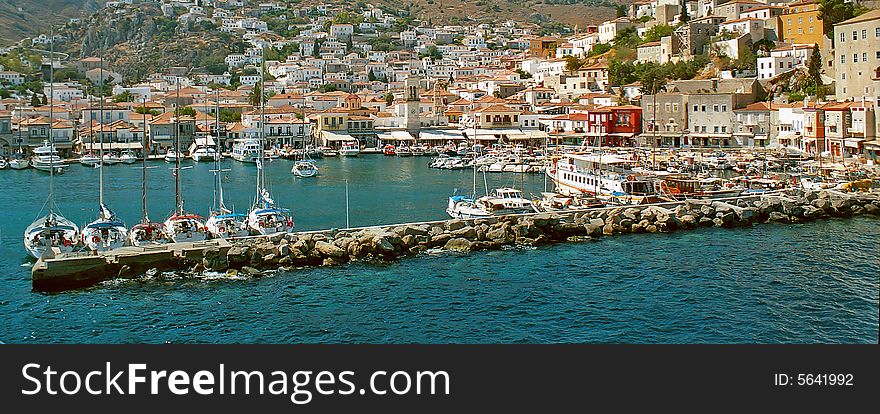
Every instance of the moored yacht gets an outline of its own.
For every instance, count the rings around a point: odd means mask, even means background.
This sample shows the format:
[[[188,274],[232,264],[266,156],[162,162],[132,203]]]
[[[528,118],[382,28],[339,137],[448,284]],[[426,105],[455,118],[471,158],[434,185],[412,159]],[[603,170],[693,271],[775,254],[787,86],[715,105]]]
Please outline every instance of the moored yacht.
[[[213,161],[218,157],[218,153],[214,146],[213,138],[208,137],[206,138],[196,138],[189,148],[189,154],[191,159],[196,162],[209,161]]]
[[[97,165],[101,162],[101,158],[91,152],[87,152],[80,157],[79,163],[86,166],[91,166],[93,167]]]
[[[124,163],[125,164],[133,164],[138,161],[137,153],[136,155],[133,151],[127,150],[123,152],[122,152],[120,156],[119,157],[120,162]]]
[[[78,235],[78,227],[71,221],[51,211],[48,215],[38,219],[31,224],[24,232],[24,244],[28,252],[33,258],[38,259],[44,256],[51,249],[56,248],[62,253],[68,253],[73,251],[77,243]]]
[[[42,171],[59,173],[63,172],[63,168],[67,166],[64,160],[59,156],[54,144],[50,144],[45,141],[43,145],[33,150],[34,154],[31,163],[34,168]]]
[[[99,218],[85,226],[82,230],[81,237],[84,246],[93,251],[102,252],[119,248],[124,246],[128,238],[128,232],[123,222],[104,204],[100,204],[99,209]]]
[[[106,165],[114,165],[120,162],[120,159],[115,153],[111,152],[107,152],[109,153],[103,155],[103,164]]]
[[[168,150],[164,156],[164,160],[167,162],[178,162],[183,158],[183,154],[177,151],[172,150]]]
[[[613,204],[644,204],[660,200],[655,191],[655,177],[643,174],[638,174],[633,171],[633,166],[635,162],[611,155],[597,155],[561,154],[561,158],[548,167],[545,172],[555,185],[559,193],[565,195],[577,195],[584,194],[596,196],[601,200]]]
[[[259,141],[254,139],[247,139],[243,140],[236,140],[233,146],[232,154],[232,158],[237,161],[248,163],[254,163],[261,157],[262,147]]]

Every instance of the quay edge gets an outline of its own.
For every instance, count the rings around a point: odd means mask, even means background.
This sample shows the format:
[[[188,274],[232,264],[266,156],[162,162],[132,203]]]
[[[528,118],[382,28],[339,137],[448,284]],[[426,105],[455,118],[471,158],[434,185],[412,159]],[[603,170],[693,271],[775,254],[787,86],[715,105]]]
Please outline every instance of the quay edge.
[[[505,216],[482,219],[433,221],[337,230],[328,230],[196,243],[171,244],[149,248],[124,248],[98,255],[78,253],[40,259],[32,269],[33,289],[44,291],[55,291],[89,286],[102,281],[119,277],[133,277],[151,271],[187,271],[197,273],[205,270],[235,272],[256,276],[267,270],[300,266],[331,266],[353,261],[389,261],[435,249],[463,252],[496,249],[506,245],[536,245],[561,242],[581,242],[615,234],[667,232],[705,227],[734,227],[765,223],[795,223],[830,217],[847,217],[864,214],[880,217],[880,191],[867,192],[844,193],[832,190],[813,191],[789,190],[767,195],[755,195],[713,200],[691,200],[649,205],[613,207]]]

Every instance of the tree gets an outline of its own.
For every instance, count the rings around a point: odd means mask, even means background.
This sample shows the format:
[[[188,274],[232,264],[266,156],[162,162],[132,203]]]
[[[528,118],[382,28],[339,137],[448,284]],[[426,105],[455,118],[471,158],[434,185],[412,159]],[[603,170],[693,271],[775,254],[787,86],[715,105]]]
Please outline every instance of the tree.
[[[190,116],[195,116],[196,112],[194,108],[190,107],[181,107],[176,109],[176,115],[181,116],[187,115]]]
[[[642,89],[645,94],[654,94],[660,91],[666,83],[667,79],[667,76],[664,70],[658,65],[649,65],[641,74],[639,80],[642,85]]]
[[[569,55],[565,57],[566,63],[565,68],[569,73],[573,73],[579,69],[584,63],[584,61],[577,58],[576,56]]]
[[[623,17],[628,15],[626,6],[618,4],[614,6],[616,10],[616,17]]]
[[[419,54],[420,58],[429,57],[434,60],[438,60],[442,59],[443,55],[435,45],[432,45],[427,48],[426,52],[422,53]]]
[[[41,104],[43,105],[47,105],[48,102],[47,97],[45,94],[43,94],[41,100]]]
[[[39,97],[35,92],[31,97],[31,101],[30,103],[32,107],[36,107],[41,105],[41,101]]]
[[[825,35],[834,42],[834,25],[857,16],[865,12],[865,9],[851,2],[847,2],[844,0],[819,0],[820,19],[822,20]]]
[[[592,57],[600,55],[610,51],[612,47],[611,44],[605,43],[600,43],[593,46],[592,50],[587,54],[587,57]]]
[[[368,80],[371,82],[376,81],[376,79],[377,79],[373,70],[371,68],[368,73]]]
[[[679,6],[681,10],[680,17],[680,22],[685,23],[689,21],[689,16],[687,10],[687,2],[683,0],[679,2]]]
[[[260,91],[262,88],[262,82],[258,81],[253,87],[248,99],[248,103],[252,106],[256,107],[260,105],[261,103]],[[269,97],[264,91],[263,101]]]
[[[312,52],[313,57],[319,57],[320,55],[320,48],[321,44],[319,40],[319,39],[316,38],[313,44],[313,54]]]
[[[644,43],[658,41],[663,37],[672,35],[674,28],[668,25],[656,25],[647,30],[643,39]]]
[[[823,84],[821,77],[822,69],[822,61],[819,49],[818,44],[814,44],[813,51],[808,64],[808,74],[806,84],[818,90]]]
[[[635,67],[629,63],[614,59],[609,64],[609,80],[612,85],[623,85],[628,84],[636,80],[636,77],[634,73]]]
[[[394,100],[394,94],[389,92],[384,96],[387,106],[391,106]]]
[[[11,95],[8,89],[4,88],[0,88],[0,98],[5,99],[10,98]]]
[[[221,109],[219,115],[220,121],[225,123],[236,122],[241,122],[241,113],[233,111],[229,109]]]
[[[527,79],[532,78],[532,74],[521,69],[522,68],[519,68],[515,69],[515,72],[519,74],[521,79]]]
[[[134,99],[133,98],[132,94],[128,91],[123,91],[123,92],[113,97],[113,102],[119,103],[122,102],[130,102]]]

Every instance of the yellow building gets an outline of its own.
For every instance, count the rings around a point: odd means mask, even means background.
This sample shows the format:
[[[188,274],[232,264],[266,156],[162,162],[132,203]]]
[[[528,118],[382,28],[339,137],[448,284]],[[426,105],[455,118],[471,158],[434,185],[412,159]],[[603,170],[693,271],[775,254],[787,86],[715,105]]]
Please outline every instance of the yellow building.
[[[778,34],[779,39],[787,43],[810,44],[818,44],[820,48],[824,48],[825,40],[823,24],[820,18],[819,4],[814,0],[798,0],[787,5],[785,13],[778,17],[780,31]]]

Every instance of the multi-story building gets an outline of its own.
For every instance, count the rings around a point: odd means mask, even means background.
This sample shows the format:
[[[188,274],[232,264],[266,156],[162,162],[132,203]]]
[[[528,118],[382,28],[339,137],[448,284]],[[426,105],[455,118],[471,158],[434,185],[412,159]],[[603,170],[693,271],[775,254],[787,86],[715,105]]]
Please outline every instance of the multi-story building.
[[[873,10],[862,15],[834,25],[835,54],[837,61],[836,70],[835,95],[838,100],[852,99],[859,100],[864,97],[873,98],[875,94],[872,77],[880,64],[880,23],[880,10]]]
[[[819,3],[815,0],[798,0],[788,4],[785,13],[778,17],[779,39],[787,43],[808,44],[818,44],[821,48],[825,43],[823,24],[820,17]]]

